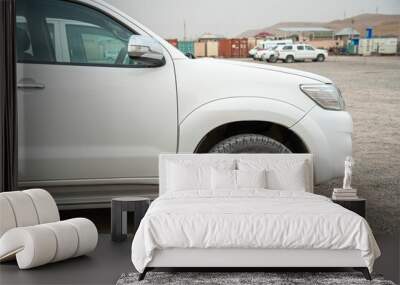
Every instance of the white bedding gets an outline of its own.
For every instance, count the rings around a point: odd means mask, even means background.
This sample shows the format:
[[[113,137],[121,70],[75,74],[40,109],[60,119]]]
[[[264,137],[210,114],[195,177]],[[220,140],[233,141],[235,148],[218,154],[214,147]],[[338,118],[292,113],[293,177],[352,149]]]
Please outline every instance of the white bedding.
[[[372,271],[374,260],[381,254],[367,222],[360,216],[332,202],[328,198],[310,193],[295,191],[288,191],[247,189],[233,192],[223,191],[209,195],[205,192],[189,191],[166,193],[154,201],[142,221],[134,238],[132,246],[132,261],[136,269],[141,273],[152,258],[155,249],[175,248],[255,248],[324,249],[359,249],[367,267]]]

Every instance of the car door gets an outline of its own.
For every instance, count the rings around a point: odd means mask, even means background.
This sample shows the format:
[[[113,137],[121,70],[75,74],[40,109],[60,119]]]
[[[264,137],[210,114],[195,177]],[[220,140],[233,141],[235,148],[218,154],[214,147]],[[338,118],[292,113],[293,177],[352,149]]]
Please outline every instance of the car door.
[[[17,0],[17,59],[19,150],[19,177],[22,182],[42,181],[53,182],[69,180],[83,182],[98,178],[105,183],[114,179],[128,178],[141,179],[157,177],[158,154],[162,152],[177,152],[177,105],[174,69],[172,60],[165,51],[166,64],[160,67],[130,59],[127,55],[127,44],[130,36],[137,33],[133,26],[127,26],[101,11],[92,7],[75,2],[56,0]]]
[[[316,53],[315,49],[311,46],[307,45],[305,45],[306,57],[308,59],[315,59],[316,57]]]
[[[296,59],[301,60],[305,60],[307,58],[307,54],[304,48],[304,45],[297,45],[296,48]]]

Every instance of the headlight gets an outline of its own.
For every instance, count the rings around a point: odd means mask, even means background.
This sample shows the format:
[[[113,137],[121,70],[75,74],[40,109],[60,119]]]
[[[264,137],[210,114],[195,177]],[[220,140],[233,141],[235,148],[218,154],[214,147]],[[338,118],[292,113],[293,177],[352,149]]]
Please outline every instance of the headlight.
[[[340,91],[335,85],[331,84],[306,84],[304,85],[300,85],[300,89],[308,96],[313,100],[319,105],[324,108],[330,110],[345,110],[345,103]]]

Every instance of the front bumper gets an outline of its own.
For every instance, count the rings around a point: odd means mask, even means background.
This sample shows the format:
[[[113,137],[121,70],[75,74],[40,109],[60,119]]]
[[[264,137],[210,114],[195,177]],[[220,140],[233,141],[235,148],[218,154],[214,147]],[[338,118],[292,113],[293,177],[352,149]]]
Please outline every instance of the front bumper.
[[[323,109],[319,106],[315,106],[298,122],[290,128],[303,140],[311,154],[312,152],[314,159],[314,180],[316,184],[327,181],[333,178],[342,177],[344,172],[344,163],[346,156],[352,155],[352,136],[353,126],[352,119],[349,113],[345,111],[331,111]]]

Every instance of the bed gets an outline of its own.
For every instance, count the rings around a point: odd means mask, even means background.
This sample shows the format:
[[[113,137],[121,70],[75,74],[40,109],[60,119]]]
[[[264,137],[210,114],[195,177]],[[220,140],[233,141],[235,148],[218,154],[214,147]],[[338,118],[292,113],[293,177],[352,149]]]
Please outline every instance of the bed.
[[[141,273],[138,279],[143,279],[147,271],[154,268],[191,267],[233,267],[237,268],[272,267],[351,267],[362,271],[366,278],[370,279],[374,261],[381,254],[367,222],[360,216],[334,203],[328,198],[313,193],[313,172],[312,155],[308,154],[164,154],[159,157],[159,196],[152,204],[141,222],[132,244],[132,261],[136,269]]]

